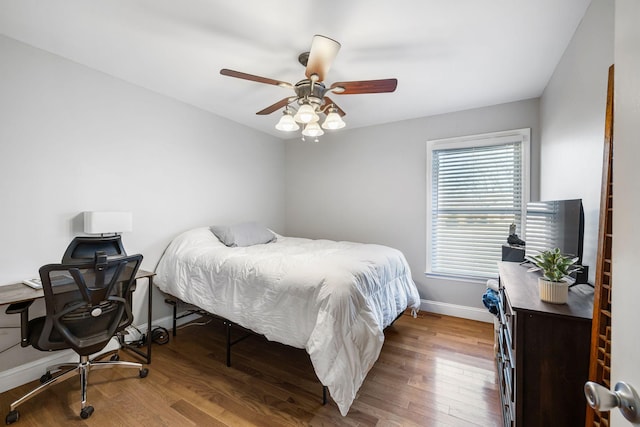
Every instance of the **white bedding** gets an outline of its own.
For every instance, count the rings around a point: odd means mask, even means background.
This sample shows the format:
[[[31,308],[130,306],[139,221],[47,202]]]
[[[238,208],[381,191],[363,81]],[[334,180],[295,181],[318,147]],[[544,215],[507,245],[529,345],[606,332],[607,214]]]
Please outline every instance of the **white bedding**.
[[[342,415],[346,415],[366,375],[378,357],[384,340],[383,330],[407,307],[419,308],[419,296],[404,256],[400,251],[381,245],[306,239],[278,236],[276,242],[245,247],[229,248],[222,244],[206,226],[188,231],[174,239],[159,262],[154,281],[161,290],[278,342],[307,350],[320,382],[328,388]]]

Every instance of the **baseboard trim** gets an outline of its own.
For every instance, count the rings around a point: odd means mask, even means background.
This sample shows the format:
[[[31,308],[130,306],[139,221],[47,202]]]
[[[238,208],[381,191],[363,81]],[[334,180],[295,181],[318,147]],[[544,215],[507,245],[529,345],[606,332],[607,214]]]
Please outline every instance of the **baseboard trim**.
[[[46,356],[30,362],[0,372],[0,393],[10,390],[39,378],[46,372],[47,367],[53,366],[57,364],[78,362],[79,358],[72,350],[62,350],[50,353],[44,353]],[[172,316],[167,316],[155,320],[152,325],[152,329],[159,326],[163,327],[169,330],[173,328],[173,320]],[[115,350],[119,346],[116,339],[112,339],[101,353]],[[176,321],[178,326],[198,318],[198,315],[195,314]],[[135,327],[142,333],[147,334],[147,325],[146,322]],[[132,339],[139,339],[139,337],[133,336]]]
[[[453,316],[467,319],[480,321],[488,323],[493,323],[494,316],[485,309],[473,307],[457,305],[443,302],[427,300],[421,300],[421,310],[433,313]]]
[[[155,329],[157,327],[162,327],[168,330],[173,330],[173,317],[174,316],[170,315],[154,320],[152,324],[152,329]],[[195,313],[190,315],[183,318],[177,320],[176,324],[178,329],[182,325],[197,319],[201,316]],[[146,333],[147,327],[146,322],[145,324],[137,327],[141,332]],[[180,313],[177,314],[180,315]]]

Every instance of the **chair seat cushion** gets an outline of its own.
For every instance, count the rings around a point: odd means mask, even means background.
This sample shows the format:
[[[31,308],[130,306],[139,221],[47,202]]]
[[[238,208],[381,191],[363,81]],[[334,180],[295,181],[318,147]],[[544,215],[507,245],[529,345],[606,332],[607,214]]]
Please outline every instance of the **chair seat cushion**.
[[[43,342],[47,342],[47,346],[42,346],[39,342],[43,332],[44,326],[46,321],[46,317],[39,317],[29,321],[29,339],[32,346],[37,349],[43,351],[49,351],[66,349],[71,348],[64,340],[57,330],[53,330],[46,340],[46,336]]]

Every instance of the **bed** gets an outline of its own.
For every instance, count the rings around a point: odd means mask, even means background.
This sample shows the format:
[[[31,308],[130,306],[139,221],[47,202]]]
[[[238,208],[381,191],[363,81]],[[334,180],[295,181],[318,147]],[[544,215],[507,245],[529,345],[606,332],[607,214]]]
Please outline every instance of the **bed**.
[[[398,250],[380,245],[286,237],[268,231],[273,238],[269,242],[244,245],[226,241],[229,236],[212,227],[201,227],[184,232],[173,240],[159,261],[154,282],[163,292],[264,336],[270,340],[307,350],[319,381],[327,388],[343,416],[347,413],[366,375],[378,357],[384,341],[383,330],[409,307],[415,313],[419,307],[419,296],[404,255]]]

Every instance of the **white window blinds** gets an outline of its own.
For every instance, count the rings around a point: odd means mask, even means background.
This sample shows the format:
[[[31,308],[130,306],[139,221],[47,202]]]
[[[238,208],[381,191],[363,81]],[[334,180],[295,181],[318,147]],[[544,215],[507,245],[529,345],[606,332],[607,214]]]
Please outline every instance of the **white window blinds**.
[[[510,224],[515,223],[518,231],[521,232],[523,215],[528,197],[528,183],[525,158],[528,151],[528,130],[526,139],[519,130],[515,135],[490,134],[456,141],[431,141],[429,152],[430,185],[428,221],[427,267],[428,273],[458,276],[497,277],[497,263],[501,258],[501,248],[508,236]]]

